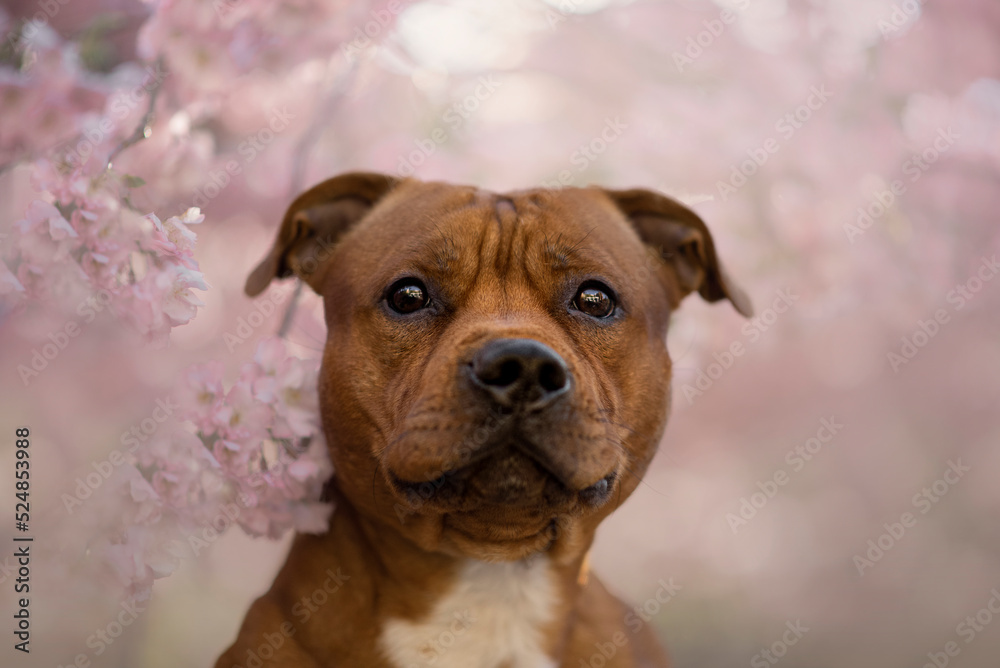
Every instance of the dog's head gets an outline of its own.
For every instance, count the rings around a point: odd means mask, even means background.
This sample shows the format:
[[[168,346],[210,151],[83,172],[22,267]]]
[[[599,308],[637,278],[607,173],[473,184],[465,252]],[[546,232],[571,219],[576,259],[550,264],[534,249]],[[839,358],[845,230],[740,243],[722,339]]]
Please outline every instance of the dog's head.
[[[321,408],[340,492],[366,516],[395,528],[426,549],[490,560],[513,560],[543,550],[573,558],[588,547],[597,524],[634,490],[652,458],[665,425],[670,393],[671,364],[665,342],[670,313],[686,295],[695,291],[710,302],[726,298],[744,315],[751,313],[747,298],[724,274],[707,228],[697,215],[673,199],[645,190],[613,191],[601,189],[528,190],[500,195],[473,188],[354,172],[321,183],[296,199],[286,214],[273,249],[247,281],[247,294],[258,295],[274,277],[297,275],[323,297],[328,331],[320,380]]]

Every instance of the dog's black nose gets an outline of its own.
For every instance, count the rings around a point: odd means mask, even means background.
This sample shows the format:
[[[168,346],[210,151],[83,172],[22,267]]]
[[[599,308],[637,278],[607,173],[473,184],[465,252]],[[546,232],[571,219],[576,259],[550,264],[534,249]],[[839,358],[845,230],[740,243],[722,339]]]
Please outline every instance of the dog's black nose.
[[[554,350],[536,340],[528,339],[495,339],[482,347],[471,362],[473,382],[486,391],[497,404],[510,408],[541,409],[569,391],[571,380],[570,374],[564,361]]]

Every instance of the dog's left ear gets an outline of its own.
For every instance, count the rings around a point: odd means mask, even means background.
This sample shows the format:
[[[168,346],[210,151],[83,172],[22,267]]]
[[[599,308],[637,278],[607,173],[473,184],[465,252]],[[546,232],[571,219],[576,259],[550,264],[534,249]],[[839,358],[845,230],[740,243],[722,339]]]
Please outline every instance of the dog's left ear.
[[[307,283],[316,291],[320,290],[330,250],[338,238],[371,210],[374,205],[399,183],[397,178],[377,173],[354,172],[331,178],[313,187],[296,198],[286,212],[276,239],[269,253],[251,273],[245,285],[245,293],[252,297],[258,295],[268,286],[272,279],[295,275]]]
[[[739,313],[747,317],[752,316],[752,306],[748,297],[725,272],[716,254],[713,240],[707,226],[697,214],[679,202],[661,194],[643,189],[604,190],[619,210],[623,212],[646,244],[659,249],[661,256],[675,274],[680,292],[678,301],[695,290],[707,301],[713,302],[727,298]]]

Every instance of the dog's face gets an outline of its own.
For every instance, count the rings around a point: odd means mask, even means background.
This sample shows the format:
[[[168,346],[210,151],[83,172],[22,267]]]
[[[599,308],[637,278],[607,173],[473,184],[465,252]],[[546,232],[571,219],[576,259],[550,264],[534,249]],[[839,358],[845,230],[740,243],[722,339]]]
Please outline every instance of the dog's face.
[[[729,298],[741,312],[750,313],[745,297],[730,284],[719,266],[709,234],[697,216],[674,201],[647,191],[612,192],[599,189],[537,190],[498,195],[471,188],[352,173],[323,183],[300,197],[289,210],[273,251],[248,280],[247,292],[258,294],[275,275],[297,274],[323,296],[328,330],[321,375],[322,414],[340,490],[362,513],[400,531],[427,550],[491,560],[513,560],[544,550],[572,558],[588,547],[597,524],[636,488],[655,451],[666,421],[671,370],[665,339],[671,310],[694,289],[710,300]]]

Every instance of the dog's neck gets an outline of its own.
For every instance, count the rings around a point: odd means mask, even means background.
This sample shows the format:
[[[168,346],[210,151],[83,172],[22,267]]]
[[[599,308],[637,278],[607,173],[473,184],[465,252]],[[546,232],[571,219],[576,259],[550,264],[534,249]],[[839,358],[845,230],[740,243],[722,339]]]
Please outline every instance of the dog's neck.
[[[356,650],[364,642],[391,667],[430,666],[437,668],[504,665],[549,667],[558,665],[570,633],[584,558],[555,561],[543,552],[519,561],[490,563],[422,550],[393,527],[364,516],[344,496],[334,492],[335,508],[328,533],[318,537],[301,537],[297,540],[322,542],[325,572],[339,574],[344,589],[331,596],[331,636],[340,636]]]

